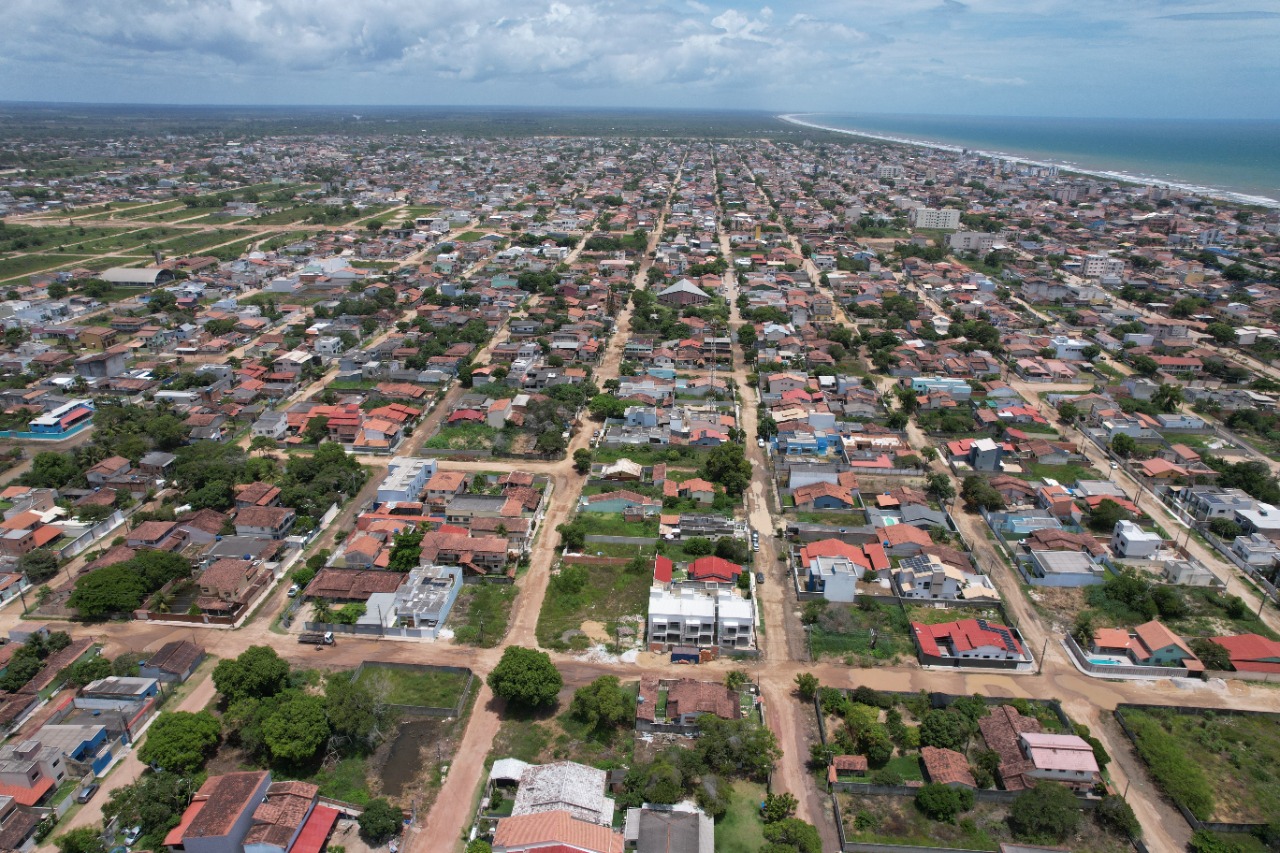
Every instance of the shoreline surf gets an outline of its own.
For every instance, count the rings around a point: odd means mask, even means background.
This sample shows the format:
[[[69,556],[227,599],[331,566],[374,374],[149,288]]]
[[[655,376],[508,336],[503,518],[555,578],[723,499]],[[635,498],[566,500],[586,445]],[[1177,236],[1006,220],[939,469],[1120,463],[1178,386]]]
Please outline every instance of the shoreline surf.
[[[801,126],[853,136],[960,154],[966,150],[978,155],[1036,167],[1055,168],[1073,173],[1145,186],[1162,187],[1184,191],[1196,195],[1244,205],[1280,209],[1280,200],[1212,187],[1162,179],[1119,171],[1082,167],[1067,161],[1043,160],[991,150],[868,131],[840,128],[804,120],[815,113],[791,113],[776,115],[779,120]]]

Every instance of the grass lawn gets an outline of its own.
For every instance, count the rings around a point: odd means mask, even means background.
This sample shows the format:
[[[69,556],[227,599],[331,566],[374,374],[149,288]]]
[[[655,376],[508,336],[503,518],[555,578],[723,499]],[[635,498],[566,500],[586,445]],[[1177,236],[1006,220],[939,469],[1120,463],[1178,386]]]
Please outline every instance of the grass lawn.
[[[250,232],[240,229],[220,229],[212,232],[189,234],[160,244],[160,248],[168,254],[188,254],[196,252],[204,248],[230,242],[248,236]]]
[[[568,631],[581,630],[583,622],[592,621],[601,623],[610,637],[614,637],[617,623],[625,617],[642,617],[647,611],[648,590],[652,580],[651,572],[627,572],[625,566],[574,565],[567,562],[559,576],[553,577],[538,620],[537,637],[543,647],[559,650],[587,647],[593,641],[581,635],[566,640],[561,638]],[[577,576],[586,575],[579,589],[573,590],[562,578],[570,577],[569,572]]]
[[[1028,479],[1040,479],[1051,478],[1065,485],[1071,484],[1079,480],[1106,479],[1108,478],[1092,467],[1077,464],[1057,465],[1050,465],[1038,463],[1024,462],[1023,467]]]
[[[358,679],[360,683],[374,686],[379,694],[392,704],[408,705],[426,707],[454,707],[467,683],[467,675],[460,673],[455,673],[423,667],[420,671],[374,665],[366,665],[361,669]]]
[[[715,853],[757,853],[766,843],[763,833],[764,824],[759,813],[760,803],[764,801],[766,792],[763,784],[735,781],[733,785],[733,794],[726,813],[715,826]]]
[[[923,777],[918,752],[905,755],[896,755],[886,763],[885,769],[895,771],[905,781],[923,781]]]
[[[474,242],[480,240],[484,235],[484,233],[476,231],[467,231],[458,235],[450,237],[449,239],[456,242]]]
[[[918,622],[924,624],[945,624],[971,618],[984,619],[1001,624],[1002,617],[996,608],[969,608],[943,609],[925,605],[907,605],[905,609],[908,622]]]
[[[493,448],[493,440],[497,431],[485,424],[464,424],[455,426],[444,426],[423,445],[425,448],[485,450]]]
[[[867,516],[865,512],[857,510],[840,512],[796,512],[796,518],[798,522],[805,523],[820,524],[846,528],[863,526],[867,524]]]
[[[75,266],[87,256],[83,255],[68,255],[56,253],[26,255],[0,260],[0,279],[14,278],[63,266]]]
[[[505,635],[510,617],[511,608],[517,594],[517,588],[512,584],[480,583],[464,585],[455,604],[448,625],[453,630],[455,643],[493,648]]]
[[[319,770],[309,781],[318,786],[320,796],[365,806],[371,798],[367,776],[369,770],[367,758],[357,756],[352,756],[341,760],[329,767]]]
[[[657,515],[643,521],[628,521],[619,513],[581,512],[572,523],[589,535],[652,537],[657,535],[659,525]],[[592,543],[587,543],[585,549],[592,552]]]

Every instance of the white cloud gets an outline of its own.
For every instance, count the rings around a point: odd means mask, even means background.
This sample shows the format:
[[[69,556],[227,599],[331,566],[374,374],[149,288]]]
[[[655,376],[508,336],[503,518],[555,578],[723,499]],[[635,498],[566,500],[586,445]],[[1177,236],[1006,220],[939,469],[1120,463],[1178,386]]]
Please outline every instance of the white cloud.
[[[1280,75],[1280,56],[1270,47],[1280,23],[1254,12],[1246,22],[1228,0],[1126,0],[894,0],[775,0],[768,6],[736,0],[521,0],[123,0],[109,4],[70,0],[9,0],[0,41],[0,99],[111,100],[454,103],[458,102],[716,106],[877,111],[1043,111],[1046,96],[1057,108],[1110,103],[1176,111],[1200,96],[1224,110],[1223,90],[1257,114],[1280,114],[1271,81]],[[1187,19],[1213,21],[1211,29],[1184,26]]]

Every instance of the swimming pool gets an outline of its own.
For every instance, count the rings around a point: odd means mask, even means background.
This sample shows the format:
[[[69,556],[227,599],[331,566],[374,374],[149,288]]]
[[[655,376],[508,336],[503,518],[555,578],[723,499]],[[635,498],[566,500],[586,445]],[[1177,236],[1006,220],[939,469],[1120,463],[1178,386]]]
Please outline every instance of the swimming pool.
[[[1096,665],[1106,665],[1110,666],[1115,665],[1122,665],[1121,661],[1108,658],[1088,658],[1089,663]]]

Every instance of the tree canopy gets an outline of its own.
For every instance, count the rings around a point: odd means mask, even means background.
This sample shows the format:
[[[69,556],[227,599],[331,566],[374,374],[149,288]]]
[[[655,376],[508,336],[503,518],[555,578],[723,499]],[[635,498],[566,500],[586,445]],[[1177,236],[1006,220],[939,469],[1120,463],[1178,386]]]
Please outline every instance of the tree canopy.
[[[200,770],[219,744],[222,729],[219,720],[207,711],[196,713],[176,711],[172,712],[162,712],[150,727],[144,742],[138,753],[139,760],[145,763],[172,773],[191,774]]]
[[[533,708],[553,705],[563,684],[563,679],[545,652],[510,645],[505,650],[500,661],[487,678],[487,683],[496,695],[511,704]]]
[[[266,646],[251,646],[237,657],[221,660],[212,673],[214,684],[229,704],[244,698],[260,698],[274,695],[282,691],[288,685],[290,670],[288,662],[279,657],[273,648]]]

